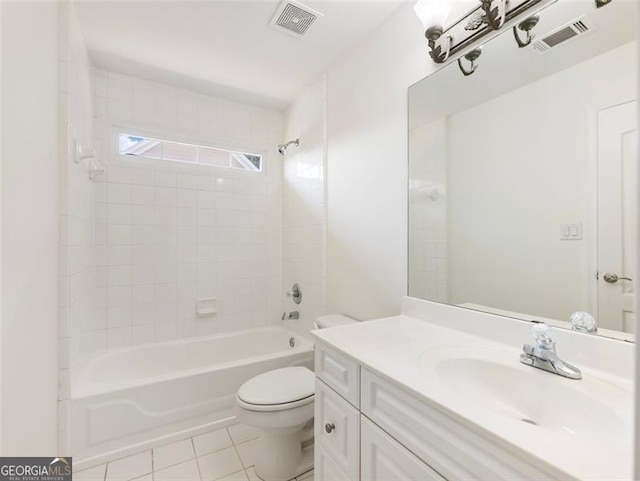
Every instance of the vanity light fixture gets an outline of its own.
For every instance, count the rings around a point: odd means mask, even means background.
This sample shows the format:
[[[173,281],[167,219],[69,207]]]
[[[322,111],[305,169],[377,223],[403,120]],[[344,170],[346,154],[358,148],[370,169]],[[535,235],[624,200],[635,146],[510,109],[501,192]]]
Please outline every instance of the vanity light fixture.
[[[465,54],[463,58],[467,60],[470,64],[468,69],[465,67],[462,61],[462,58],[458,58],[457,62],[460,69],[464,76],[469,76],[475,72],[478,66],[476,62],[480,56],[482,52],[481,48],[477,48]]]
[[[524,48],[531,44],[534,37],[532,31],[539,22],[539,16],[535,15],[525,19],[516,26],[513,27],[513,33],[516,41],[519,48]],[[520,37],[519,31],[525,32],[526,36],[524,40]]]
[[[497,34],[505,25],[514,26],[514,34],[519,47],[524,47],[530,44],[533,38],[532,31],[540,19],[534,14],[557,0],[418,0],[414,6],[415,13],[422,22],[429,47],[429,54],[434,63],[441,64],[457,57],[460,68],[465,75],[470,75],[477,67],[476,61],[480,55],[477,45],[485,42]],[[471,63],[471,68],[465,68],[461,56]],[[594,0],[598,2],[608,2],[613,0]],[[520,31],[525,33],[524,40],[521,36]],[[514,25],[519,19],[523,19],[518,24]]]
[[[595,0],[595,2],[596,8],[600,8],[607,5],[613,1],[611,0]]]
[[[435,63],[444,63],[448,58],[450,53],[452,41],[452,37],[448,35],[443,37],[444,29],[447,19],[451,11],[451,6],[447,0],[419,0],[414,6],[415,13],[421,21],[423,25],[430,50],[429,54]]]
[[[484,20],[489,28],[493,30],[498,30],[502,28],[506,20],[507,0],[481,0],[481,5],[485,15]]]

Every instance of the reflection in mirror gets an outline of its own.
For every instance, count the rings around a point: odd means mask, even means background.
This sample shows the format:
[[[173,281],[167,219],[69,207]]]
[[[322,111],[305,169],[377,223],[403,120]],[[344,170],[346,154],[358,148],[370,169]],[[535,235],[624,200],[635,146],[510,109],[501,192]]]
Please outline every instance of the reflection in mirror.
[[[632,309],[636,235],[638,139],[637,121],[638,49],[637,34],[638,2],[617,0],[597,10],[593,2],[556,2],[542,11],[531,44],[520,49],[509,30],[484,45],[476,73],[464,77],[454,62],[409,88],[409,296],[531,320],[543,320],[568,328],[572,312],[583,311],[594,317],[600,334],[631,339],[636,320]],[[573,316],[584,329],[586,317]]]

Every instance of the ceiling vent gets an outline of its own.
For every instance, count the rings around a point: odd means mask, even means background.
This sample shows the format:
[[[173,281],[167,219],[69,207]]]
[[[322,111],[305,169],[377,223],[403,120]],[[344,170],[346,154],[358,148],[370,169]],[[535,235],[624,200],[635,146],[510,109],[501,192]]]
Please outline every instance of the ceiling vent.
[[[532,45],[533,50],[537,53],[542,54],[547,52],[552,49],[593,31],[597,29],[596,24],[585,16],[583,16],[547,34],[543,37],[535,41]]]
[[[303,36],[318,17],[323,15],[318,12],[310,8],[292,0],[286,0],[281,3],[271,21],[270,25],[283,32],[299,38]]]

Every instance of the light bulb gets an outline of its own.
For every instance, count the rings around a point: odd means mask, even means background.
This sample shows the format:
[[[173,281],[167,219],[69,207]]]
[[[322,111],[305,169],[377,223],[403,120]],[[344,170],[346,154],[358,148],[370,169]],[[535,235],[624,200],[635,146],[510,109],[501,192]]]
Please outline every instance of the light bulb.
[[[432,27],[444,27],[452,8],[450,2],[447,0],[419,0],[414,6],[415,13],[421,21],[425,30],[425,31]]]

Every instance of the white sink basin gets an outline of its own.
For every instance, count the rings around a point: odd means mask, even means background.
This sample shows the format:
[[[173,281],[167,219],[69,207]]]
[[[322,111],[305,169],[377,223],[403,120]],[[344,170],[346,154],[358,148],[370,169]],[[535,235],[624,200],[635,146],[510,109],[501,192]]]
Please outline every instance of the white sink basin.
[[[586,376],[581,380],[573,380],[521,364],[516,353],[496,351],[489,349],[438,349],[423,355],[420,360],[420,369],[431,376],[453,395],[477,407],[541,429],[566,433],[576,436],[601,437],[616,437],[628,431],[629,427],[620,412],[621,399],[631,401],[631,393],[612,384]]]

